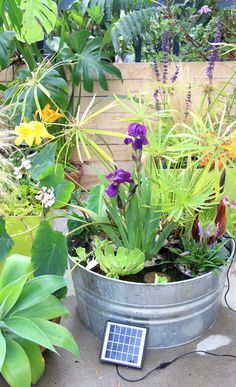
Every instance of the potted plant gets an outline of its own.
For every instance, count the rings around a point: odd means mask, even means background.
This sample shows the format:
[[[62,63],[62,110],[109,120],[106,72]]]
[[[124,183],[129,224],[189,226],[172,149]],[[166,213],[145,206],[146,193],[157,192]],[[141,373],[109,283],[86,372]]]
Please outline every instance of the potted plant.
[[[172,153],[157,159],[151,155],[146,169],[142,164],[142,147],[153,148],[147,141],[153,137],[141,122],[130,123],[125,144],[131,144],[133,151],[133,166],[132,173],[117,168],[105,178],[99,173],[101,184],[93,188],[86,203],[79,202],[80,215],[72,214],[69,220],[69,248],[71,259],[72,275],[77,298],[80,319],[95,335],[102,336],[106,320],[114,320],[149,326],[148,348],[163,348],[184,344],[200,336],[215,323],[228,267],[235,254],[235,241],[226,234],[226,210],[228,206],[235,207],[235,203],[229,200],[224,184],[226,171],[234,158],[233,154],[235,135],[232,131],[227,142],[222,134],[222,144],[214,142],[209,122],[206,126],[210,143],[199,141],[198,147],[187,133],[175,133]],[[185,161],[184,167],[179,169],[179,160]],[[208,160],[202,161],[207,150]]]
[[[0,342],[1,346],[0,357],[0,373],[9,385],[13,387],[18,387],[22,386],[29,387],[40,379],[44,372],[45,366],[45,362],[42,352],[41,347],[46,348],[56,353],[55,347],[60,347],[69,351],[78,358],[79,352],[77,345],[69,331],[64,327],[49,320],[62,316],[67,317],[69,312],[58,299],[52,294],[66,286],[67,282],[60,276],[52,275],[46,275],[35,278],[32,277],[31,261],[29,257],[18,255],[11,255],[5,262],[0,278],[0,303],[1,307],[0,328]]]
[[[12,161],[13,165],[15,160],[14,172],[15,178],[18,183],[17,193],[12,189],[7,196],[5,194],[2,200],[1,215],[6,219],[6,228],[8,232],[14,240],[14,245],[13,250],[9,253],[18,252],[22,254],[31,255],[31,248],[40,222],[44,219],[48,219],[53,225],[54,214],[52,209],[59,209],[66,205],[69,201],[74,188],[74,184],[64,178],[64,170],[61,164],[56,164],[56,144],[52,143],[48,143],[39,148],[34,148],[32,155],[32,148],[28,147],[15,153]]]

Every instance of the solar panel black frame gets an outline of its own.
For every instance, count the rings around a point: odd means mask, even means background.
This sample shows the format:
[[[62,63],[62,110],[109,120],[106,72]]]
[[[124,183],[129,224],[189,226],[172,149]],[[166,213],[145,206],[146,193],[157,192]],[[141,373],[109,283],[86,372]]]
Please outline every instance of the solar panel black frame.
[[[148,332],[148,328],[142,326],[119,322],[108,320],[106,324],[104,332],[102,346],[100,355],[100,359],[102,362],[106,362],[134,368],[142,369],[144,361],[144,356],[147,342]],[[119,326],[125,328],[137,329],[142,332],[142,334],[139,346],[139,350],[138,359],[137,363],[133,363],[126,361],[107,357],[106,354],[107,350],[110,350],[107,348],[109,341],[109,337],[111,325]],[[123,342],[119,344],[125,345],[127,345]],[[124,354],[124,351],[120,353]],[[118,351],[117,350],[115,349],[117,353]],[[132,354],[136,356],[138,355]],[[112,347],[111,350],[112,352]]]

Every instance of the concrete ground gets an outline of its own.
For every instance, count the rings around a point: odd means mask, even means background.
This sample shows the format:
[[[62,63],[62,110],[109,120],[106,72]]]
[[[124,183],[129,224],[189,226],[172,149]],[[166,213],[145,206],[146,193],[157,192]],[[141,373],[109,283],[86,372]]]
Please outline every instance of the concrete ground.
[[[61,357],[48,352],[45,353],[46,363],[46,370],[44,375],[36,387],[100,387],[122,387],[138,385],[148,387],[160,386],[163,387],[221,387],[223,386],[232,387],[236,386],[236,360],[224,358],[214,358],[203,355],[195,354],[180,360],[174,364],[163,370],[156,371],[142,382],[136,383],[129,383],[122,380],[118,376],[114,365],[102,364],[99,360],[101,341],[91,333],[80,323],[76,310],[76,301],[74,295],[69,295],[64,302],[71,312],[71,316],[68,320],[63,320],[62,324],[69,328],[79,345],[81,353],[81,359],[78,361],[69,353],[64,350],[60,351]],[[214,327],[201,338],[189,344],[177,348],[162,350],[147,350],[143,370],[133,370],[120,367],[122,374],[132,378],[138,378],[140,377],[163,361],[168,361],[183,353],[197,349],[209,350],[219,353],[227,353],[236,354],[236,314],[233,313],[222,304],[217,322]],[[236,307],[236,263],[232,269],[231,278],[232,287],[230,296],[228,300],[235,309]],[[5,382],[0,379],[0,387],[6,387]]]
[[[62,324],[69,328],[78,344],[82,353],[79,362],[69,353],[63,350],[59,350],[61,357],[49,352],[45,352],[46,366],[46,372],[36,387],[127,387],[132,386],[159,387],[225,387],[236,387],[236,359],[210,357],[205,355],[195,354],[182,359],[165,369],[156,371],[146,379],[138,383],[125,382],[117,375],[115,366],[99,362],[101,341],[91,333],[80,323],[76,309],[76,303],[72,283],[65,303],[71,313],[71,317],[66,320],[62,320]],[[165,361],[169,361],[183,353],[198,349],[211,351],[222,354],[227,353],[236,354],[236,313],[231,312],[226,306],[222,304],[218,318],[213,328],[201,338],[189,344],[177,348],[162,350],[147,350],[143,370],[137,370],[120,367],[122,374],[130,378],[139,378],[157,365]],[[236,310],[236,262],[231,270],[231,289],[228,301],[232,307]],[[6,383],[0,378],[0,387],[7,387]]]
[[[62,358],[48,352],[46,355],[47,366],[45,374],[37,386],[40,387],[73,387],[77,386],[84,387],[123,387],[137,385],[151,387],[155,386],[170,387],[220,387],[224,386],[231,387],[236,386],[236,359],[218,358],[214,358],[203,355],[195,354],[180,360],[164,370],[156,371],[142,382],[136,383],[129,383],[122,380],[118,376],[114,365],[104,364],[100,363],[99,358],[101,344],[101,340],[85,329],[80,322],[76,310],[76,302],[74,296],[69,296],[66,300],[66,304],[72,313],[71,318],[63,322],[72,332],[79,345],[81,352],[81,357],[78,363],[71,355],[64,351],[60,351]],[[140,377],[163,361],[168,361],[183,353],[197,349],[202,349],[220,353],[227,353],[236,354],[236,315],[222,304],[217,322],[213,328],[202,338],[184,346],[172,349],[162,350],[147,350],[143,370],[131,370],[126,368],[120,367],[122,374],[132,378],[138,378]],[[233,285],[229,300],[236,309],[236,297],[232,296],[236,293],[236,265],[232,268],[231,281]]]

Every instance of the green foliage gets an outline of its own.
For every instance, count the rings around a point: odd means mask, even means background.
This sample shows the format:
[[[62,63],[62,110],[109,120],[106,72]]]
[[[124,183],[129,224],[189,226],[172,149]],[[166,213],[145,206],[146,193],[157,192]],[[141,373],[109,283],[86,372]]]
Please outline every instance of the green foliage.
[[[138,249],[130,250],[121,246],[117,249],[107,241],[103,241],[101,245],[97,247],[94,251],[95,259],[99,264],[101,269],[108,277],[117,278],[138,273],[144,268],[145,256],[143,252]],[[81,249],[77,249],[77,253],[81,261],[86,259],[85,251]],[[105,246],[104,248],[101,246]]]
[[[60,164],[56,164],[58,165],[54,165],[50,166],[42,173],[40,181],[40,187],[54,188],[54,192],[55,198],[56,200],[54,206],[53,204],[53,208],[60,208],[62,207],[70,201],[71,195],[75,187],[73,183],[65,179],[63,166]]]
[[[115,76],[116,78],[121,79],[121,73],[116,67],[111,64],[109,56],[101,52],[100,48],[101,44],[101,38],[96,38],[89,40],[90,33],[87,29],[82,31],[75,32],[70,35],[67,42],[68,46],[62,52],[62,57],[66,60],[74,62],[73,69],[71,73],[71,79],[74,85],[79,85],[83,80],[83,86],[86,91],[93,92],[93,79],[92,74],[95,73],[101,86],[104,90],[108,90],[108,86],[105,73],[109,73]]]
[[[144,268],[145,256],[143,252],[138,249],[131,250],[130,252],[127,248],[121,247],[118,248],[116,254],[113,246],[109,245],[105,247],[104,252],[98,248],[95,251],[95,255],[98,262],[102,271],[106,273],[108,277],[109,276],[113,278],[119,278],[119,276],[124,276],[138,273]]]
[[[39,190],[26,179],[23,179],[21,183],[19,184],[17,192],[11,192],[3,198],[1,205],[1,213],[5,216],[17,216],[21,217],[28,216],[40,216],[42,212],[42,207],[39,201],[38,202],[35,198]]]
[[[62,109],[67,107],[68,99],[68,90],[67,83],[53,67],[50,68],[49,63],[44,62],[36,68],[34,73],[32,73],[27,69],[22,69],[18,71],[16,80],[14,81],[12,86],[8,88],[4,94],[5,102],[6,103],[14,106],[13,115],[17,114],[18,117],[18,121],[22,121],[26,118],[29,121],[33,119],[36,110],[41,110],[48,103],[52,102],[52,101]]]
[[[142,38],[144,32],[150,24],[150,19],[152,15],[156,12],[153,8],[147,8],[145,9],[141,9],[133,12],[127,15],[122,17],[118,22],[114,24],[111,31],[112,41],[116,52],[120,52],[119,38],[122,37],[125,41],[127,46],[135,42],[137,43],[137,38]]]
[[[215,37],[218,18],[221,17],[222,23],[222,41],[229,43],[233,43],[236,37],[235,32],[236,20],[234,7],[225,7],[220,9],[218,6],[219,1],[208,1],[207,4],[210,8],[211,12],[203,15],[199,11],[202,6],[206,5],[206,1],[202,1],[186,0],[188,1],[177,2],[173,1],[169,2],[169,6],[164,5],[160,8],[160,12],[154,14],[150,22],[150,26],[143,36],[143,59],[148,62],[154,60],[163,61],[163,52],[160,50],[164,31],[169,31],[170,35],[170,59],[173,61],[188,61],[186,62],[207,60],[212,49],[211,43]],[[179,48],[178,57],[172,54],[172,48],[178,44]],[[228,54],[224,57],[233,61],[236,58],[234,53]],[[226,53],[228,51],[224,48],[222,52]]]
[[[30,258],[17,255],[8,258],[5,263],[3,270],[0,276],[0,344],[1,348],[0,355],[0,372],[10,386],[15,387],[29,387],[37,382],[44,373],[45,363],[40,348],[42,346],[56,352],[55,346],[61,347],[68,350],[79,358],[79,350],[70,332],[65,328],[48,320],[63,316],[67,316],[68,312],[52,293],[66,286],[66,281],[61,277],[52,275],[29,279],[31,275],[30,269],[31,265]],[[17,260],[21,265],[17,264]]]
[[[44,174],[48,167],[55,165],[56,152],[57,146],[56,142],[52,142],[54,143],[49,143],[44,146],[31,160],[31,166],[30,173],[33,179],[37,180],[42,178]]]
[[[35,240],[33,241],[32,250],[32,262],[34,270],[34,275],[37,276],[48,274],[64,275],[67,267],[67,256],[68,258],[67,246],[65,237],[63,233],[58,231],[54,231],[48,222],[44,220],[40,224],[36,234]]]
[[[225,256],[225,252],[223,248],[227,241],[215,244],[209,246],[207,240],[203,239],[199,241],[195,241],[195,240],[182,235],[182,242],[180,248],[168,248],[171,252],[178,256],[175,260],[175,263],[191,274],[194,277],[212,271],[216,270],[220,268],[227,263],[227,253]]]
[[[14,42],[15,33],[12,31],[2,31],[4,32],[0,32],[0,70],[2,70],[6,68],[10,65],[11,61],[11,58],[16,48]]]
[[[5,227],[5,221],[0,215],[0,262],[3,261],[7,254],[11,249],[13,246],[13,241],[9,235],[7,233]]]
[[[20,8],[22,12],[22,18],[21,35],[27,43],[31,44],[44,39],[44,29],[48,35],[52,31],[54,26],[57,19],[57,7],[56,3],[52,0],[21,0],[20,4]]]

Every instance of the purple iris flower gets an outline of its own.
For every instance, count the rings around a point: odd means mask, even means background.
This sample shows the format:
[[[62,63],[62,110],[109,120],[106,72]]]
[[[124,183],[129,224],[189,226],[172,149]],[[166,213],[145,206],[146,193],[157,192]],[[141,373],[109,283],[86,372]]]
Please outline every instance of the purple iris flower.
[[[134,138],[134,139],[127,137],[124,141],[125,144],[127,145],[131,143],[132,143],[133,149],[136,150],[142,150],[143,145],[147,145],[148,143],[148,141],[146,137],[146,128],[144,125],[137,123],[131,123],[128,128],[128,135]]]
[[[132,184],[133,183],[133,179],[131,177],[131,173],[127,172],[122,169],[119,169],[114,172],[115,173],[110,173],[107,177],[107,179],[113,179],[113,183],[110,184],[105,191],[109,197],[113,197],[117,195],[119,190],[119,185],[122,183],[128,183]]]

